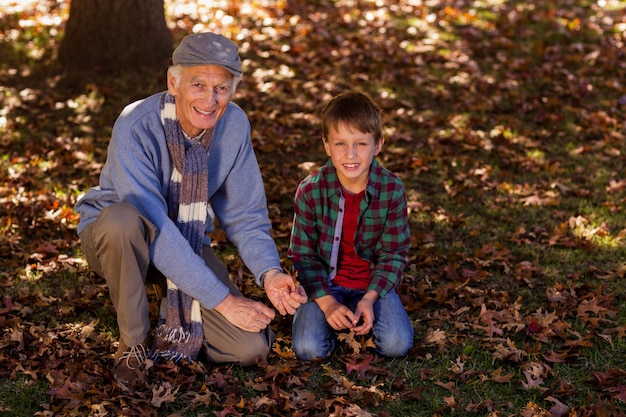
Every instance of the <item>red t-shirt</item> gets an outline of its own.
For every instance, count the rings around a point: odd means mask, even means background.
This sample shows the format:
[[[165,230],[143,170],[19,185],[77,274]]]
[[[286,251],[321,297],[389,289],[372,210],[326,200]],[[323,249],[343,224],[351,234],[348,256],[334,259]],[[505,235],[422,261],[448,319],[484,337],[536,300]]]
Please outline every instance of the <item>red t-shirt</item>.
[[[365,190],[358,194],[350,194],[344,190],[343,194],[345,198],[345,209],[342,232],[337,265],[337,274],[333,280],[333,284],[348,288],[366,290],[370,282],[371,274],[370,263],[358,257],[355,251],[355,237],[357,228],[359,208],[360,203],[365,194]]]

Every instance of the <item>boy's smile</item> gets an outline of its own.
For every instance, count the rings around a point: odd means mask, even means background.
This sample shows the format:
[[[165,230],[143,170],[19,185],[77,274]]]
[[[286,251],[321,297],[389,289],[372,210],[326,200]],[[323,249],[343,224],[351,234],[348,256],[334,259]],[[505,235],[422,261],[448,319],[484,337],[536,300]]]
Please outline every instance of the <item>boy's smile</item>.
[[[338,177],[342,185],[346,190],[354,193],[358,193],[365,189],[368,180],[369,170],[373,159],[380,151],[383,144],[383,139],[377,143],[372,133],[364,133],[348,124],[340,122],[336,126],[336,128],[329,128],[328,135],[324,140],[324,146],[327,153],[336,168]]]

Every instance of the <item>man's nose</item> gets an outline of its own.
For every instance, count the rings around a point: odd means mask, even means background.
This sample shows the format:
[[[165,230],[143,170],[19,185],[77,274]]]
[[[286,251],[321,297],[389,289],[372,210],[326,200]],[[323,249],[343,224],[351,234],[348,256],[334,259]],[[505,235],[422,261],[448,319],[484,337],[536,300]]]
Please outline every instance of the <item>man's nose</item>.
[[[217,102],[217,93],[212,89],[207,89],[207,91],[203,98],[208,102],[212,104]]]

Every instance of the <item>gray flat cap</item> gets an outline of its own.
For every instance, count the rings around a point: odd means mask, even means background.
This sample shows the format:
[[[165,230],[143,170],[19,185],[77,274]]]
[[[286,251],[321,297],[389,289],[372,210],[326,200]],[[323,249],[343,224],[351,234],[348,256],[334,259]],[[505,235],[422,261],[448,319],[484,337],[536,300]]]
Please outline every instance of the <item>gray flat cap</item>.
[[[172,61],[174,65],[190,66],[209,65],[216,65],[221,66],[236,76],[242,76],[242,68],[237,45],[232,41],[222,35],[208,32],[187,35],[173,52]]]

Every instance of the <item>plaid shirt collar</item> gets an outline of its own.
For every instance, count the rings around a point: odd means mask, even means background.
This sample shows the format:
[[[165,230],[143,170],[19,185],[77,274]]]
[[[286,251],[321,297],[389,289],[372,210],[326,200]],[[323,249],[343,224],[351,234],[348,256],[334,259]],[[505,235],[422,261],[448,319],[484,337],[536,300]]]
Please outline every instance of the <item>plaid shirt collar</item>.
[[[380,192],[382,172],[382,168],[375,157],[370,167],[368,178],[368,183],[367,183],[365,196],[367,203],[371,202],[373,198],[379,196]],[[326,176],[329,191],[328,194],[330,197],[338,193],[341,198],[341,193],[342,187],[338,177],[336,168],[330,159],[327,164],[328,168]]]

